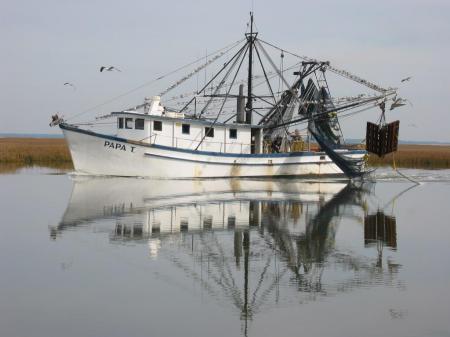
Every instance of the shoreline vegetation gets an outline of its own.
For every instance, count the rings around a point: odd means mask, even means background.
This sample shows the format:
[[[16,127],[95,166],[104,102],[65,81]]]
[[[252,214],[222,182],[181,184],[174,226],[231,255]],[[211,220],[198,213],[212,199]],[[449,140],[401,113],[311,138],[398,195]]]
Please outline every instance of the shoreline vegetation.
[[[21,168],[36,167],[45,167],[64,170],[72,170],[73,166],[69,150],[65,139],[59,138],[0,138],[0,173],[13,172]],[[369,155],[368,164],[373,167],[392,166],[394,157],[396,166],[400,168],[435,169],[450,169],[450,146],[444,145],[420,145],[400,144],[397,153],[387,155],[382,159],[373,154]]]
[[[0,173],[12,173],[21,168],[42,167],[65,170],[72,170],[73,166],[69,150],[65,139],[61,138],[0,138]]]
[[[380,159],[377,155],[370,154],[368,164],[374,167],[389,166],[393,166],[394,160],[396,167],[401,168],[430,169],[450,169],[450,145],[422,145],[400,144],[397,152],[389,154]]]

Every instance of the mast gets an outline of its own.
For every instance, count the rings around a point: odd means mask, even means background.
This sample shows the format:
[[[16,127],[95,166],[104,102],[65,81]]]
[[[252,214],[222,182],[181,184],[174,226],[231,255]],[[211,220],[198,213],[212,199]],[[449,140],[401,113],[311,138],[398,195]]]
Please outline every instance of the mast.
[[[246,34],[247,39],[249,47],[249,54],[248,77],[248,89],[246,109],[246,121],[244,121],[248,124],[252,124],[252,108],[253,110],[252,103],[252,70],[253,56],[253,52],[254,34],[256,38],[256,33],[253,33],[253,12],[250,12],[250,34]]]

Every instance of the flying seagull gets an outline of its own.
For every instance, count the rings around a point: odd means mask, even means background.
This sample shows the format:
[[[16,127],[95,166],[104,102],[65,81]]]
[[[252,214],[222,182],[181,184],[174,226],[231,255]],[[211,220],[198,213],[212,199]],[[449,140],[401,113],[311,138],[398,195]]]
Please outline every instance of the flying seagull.
[[[390,110],[392,110],[398,107],[400,107],[406,105],[406,103],[408,103],[412,106],[413,106],[411,102],[409,100],[405,99],[395,96],[391,105]]]
[[[107,71],[113,71],[113,70],[121,72],[121,70],[116,67],[112,66],[107,66],[109,67],[103,66],[100,67],[100,72]]]
[[[412,78],[412,76],[408,76],[410,77],[407,77],[401,80],[402,83],[408,81]]]
[[[70,86],[75,90],[76,90],[76,86],[73,84],[69,82],[67,82],[63,84],[65,85],[63,86]]]

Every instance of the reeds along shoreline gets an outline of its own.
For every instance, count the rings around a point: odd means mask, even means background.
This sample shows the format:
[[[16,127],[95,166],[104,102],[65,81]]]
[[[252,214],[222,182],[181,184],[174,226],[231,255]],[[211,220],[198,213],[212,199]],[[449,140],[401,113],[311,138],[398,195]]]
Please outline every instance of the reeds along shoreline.
[[[0,138],[0,165],[6,168],[33,166],[42,166],[47,167],[69,169],[73,168],[71,157],[66,141],[60,138]]]
[[[61,138],[0,138],[0,166],[8,171],[22,167],[33,166],[41,166],[62,169],[72,169],[73,167],[69,150],[66,141]],[[390,154],[382,158],[372,154],[370,155],[368,164],[371,166],[392,166],[395,157],[395,163],[396,167],[411,168],[436,169],[445,169],[450,168],[450,146],[430,145],[399,145],[399,151],[394,154]]]
[[[400,145],[398,151],[385,156],[382,158],[370,153],[368,164],[371,166],[393,166],[394,162],[397,167],[407,168],[428,169],[450,169],[450,146],[442,145]]]

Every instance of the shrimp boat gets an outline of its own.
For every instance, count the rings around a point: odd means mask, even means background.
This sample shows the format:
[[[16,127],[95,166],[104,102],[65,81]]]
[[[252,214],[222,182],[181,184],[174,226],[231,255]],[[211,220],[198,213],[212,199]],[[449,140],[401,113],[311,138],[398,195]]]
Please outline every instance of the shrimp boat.
[[[319,177],[346,176],[351,178],[364,176],[368,171],[365,165],[366,150],[349,147],[345,142],[339,120],[342,115],[346,116],[372,108],[392,102],[391,108],[401,105],[394,88],[383,88],[346,71],[335,68],[328,62],[297,55],[261,39],[255,30],[251,13],[245,38],[179,69],[191,68],[187,74],[156,96],[145,98],[143,104],[95,118],[100,122],[108,118],[113,120],[114,128],[109,134],[92,129],[92,124],[71,123],[55,114],[51,125],[60,125],[68,144],[76,173],[90,175],[135,176],[157,178],[288,177]],[[332,96],[327,79],[328,72],[371,89],[372,93],[337,98]],[[197,83],[197,90],[186,92],[185,85]],[[172,73],[157,79],[162,84]],[[205,82],[199,87],[199,82],[204,73]],[[274,54],[280,57],[277,65]]]

